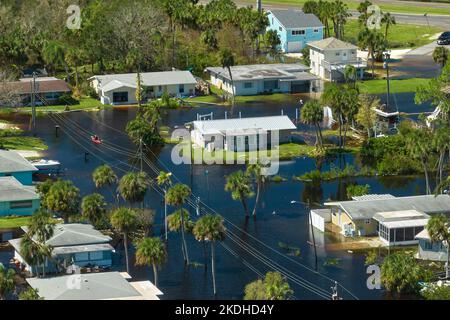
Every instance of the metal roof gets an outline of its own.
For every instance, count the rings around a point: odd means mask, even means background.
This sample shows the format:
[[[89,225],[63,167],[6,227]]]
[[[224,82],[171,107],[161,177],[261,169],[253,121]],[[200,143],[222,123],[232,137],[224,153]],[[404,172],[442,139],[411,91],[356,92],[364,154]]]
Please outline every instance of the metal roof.
[[[0,150],[0,173],[8,173],[21,172],[34,171],[38,171],[38,169],[22,156],[18,153],[14,151]]]
[[[429,235],[429,234],[426,228],[425,228],[415,236],[415,239],[420,239],[429,240],[432,238]]]
[[[290,10],[275,9],[268,11],[271,12],[277,19],[286,29],[290,29],[312,27],[323,27],[322,22],[318,18],[318,17],[313,14],[305,14],[304,12],[297,10]]]
[[[430,217],[429,216],[423,213],[416,210],[403,210],[399,211],[379,212],[373,216],[374,221],[375,220],[381,222],[395,221],[402,220],[428,219]]]
[[[298,80],[304,80],[303,77],[312,76],[306,72],[311,68],[299,63],[284,64],[280,62],[275,64],[266,64],[244,65],[232,66],[230,69],[234,81],[268,80],[289,80],[293,81]],[[219,67],[207,67],[206,71],[215,75],[230,80],[228,68]],[[305,80],[309,80],[311,78],[305,78]],[[314,79],[316,79],[313,75]]]
[[[367,200],[388,199],[392,199],[396,197],[390,194],[369,194],[367,195],[357,196],[353,196],[352,199],[358,201]]]
[[[441,213],[446,213],[450,212],[450,195],[439,195],[435,197],[434,195],[422,195],[420,196],[396,197],[392,199],[364,200],[360,201],[348,201],[325,203],[325,205],[338,206],[342,208],[353,220],[370,219],[377,213],[390,211],[415,210],[428,214]]]
[[[358,49],[358,47],[350,43],[346,42],[343,41],[333,37],[332,37],[327,38],[322,40],[314,41],[308,43],[308,46],[320,49],[322,50],[327,49],[333,50],[334,49],[338,50],[341,49]]]
[[[412,220],[407,220],[393,221],[383,222],[382,224],[386,226],[387,228],[392,229],[398,228],[417,227],[421,227],[426,226],[429,219],[414,219]]]
[[[26,279],[30,286],[38,290],[38,294],[46,300],[149,300],[151,299],[158,300],[157,295],[159,291],[153,290],[154,294],[142,294],[133,284],[128,282],[119,272],[103,272],[101,273],[77,274],[60,276],[48,278],[30,278]]]
[[[7,176],[5,177],[0,177],[0,202],[13,201],[19,201],[36,200],[40,198],[36,192],[34,186],[25,186],[20,183],[17,179],[11,176]]]
[[[164,71],[160,72],[148,72],[140,74],[143,86],[158,86],[184,84],[196,84],[197,82],[191,72],[187,71]],[[88,79],[90,80],[97,79],[100,85],[100,89],[104,91],[109,91],[121,87],[126,87],[137,88],[137,73],[129,73],[127,74],[96,75]]]
[[[261,130],[270,131],[296,129],[296,127],[287,116],[283,115],[283,116],[256,117],[248,118],[239,118],[216,120],[193,121],[194,129],[198,130],[202,133],[207,133],[211,134],[220,133],[227,134],[227,132],[233,133],[231,132],[246,130]]]
[[[108,243],[103,243],[99,244],[83,245],[73,246],[57,247],[53,249],[52,254],[55,255],[59,255],[77,253],[89,252],[104,251],[114,251],[115,249]]]

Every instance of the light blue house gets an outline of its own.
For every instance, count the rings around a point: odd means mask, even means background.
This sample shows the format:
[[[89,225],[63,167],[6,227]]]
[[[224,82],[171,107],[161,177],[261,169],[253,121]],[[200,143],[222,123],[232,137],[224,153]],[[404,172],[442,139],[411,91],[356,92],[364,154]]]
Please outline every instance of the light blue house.
[[[433,242],[426,228],[419,233],[415,237],[418,241],[418,251],[416,255],[416,258],[424,260],[437,261],[447,261],[448,251],[448,247],[444,246],[442,242]]]
[[[15,177],[9,176],[5,177],[0,177],[0,217],[5,216],[28,216],[33,214],[40,206],[40,198],[33,186],[25,186],[18,181]]]
[[[0,177],[9,176],[15,177],[18,181],[24,185],[32,185],[32,176],[34,172],[39,170],[34,166],[27,160],[18,153],[14,151],[0,150]]]
[[[269,27],[266,30],[273,30],[277,31],[281,41],[280,51],[287,53],[299,53],[309,42],[323,39],[323,31],[324,27],[320,20],[313,14],[306,14],[301,11],[293,10],[268,10]]]
[[[72,223],[74,224],[59,224],[55,226],[53,236],[44,243],[52,247],[52,258],[46,261],[46,272],[52,273],[63,272],[84,267],[96,267],[109,268],[112,264],[112,253],[114,249],[109,243],[112,239],[108,236],[104,235],[89,224]],[[25,261],[20,252],[20,248],[21,238],[9,240],[9,243],[14,247],[15,251],[14,260],[25,269],[33,274],[36,273],[36,266],[31,266]],[[26,233],[27,227],[21,227]],[[42,266],[39,267],[41,272]]]

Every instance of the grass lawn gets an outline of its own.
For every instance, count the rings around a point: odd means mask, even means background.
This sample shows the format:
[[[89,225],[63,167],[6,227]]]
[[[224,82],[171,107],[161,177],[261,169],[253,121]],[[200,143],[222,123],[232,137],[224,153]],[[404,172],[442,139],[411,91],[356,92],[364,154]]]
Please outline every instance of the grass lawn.
[[[8,229],[19,228],[19,227],[28,225],[29,221],[30,221],[31,217],[7,217],[3,218],[0,218],[0,229]]]
[[[410,79],[394,80],[390,80],[390,87],[391,93],[396,93],[415,92],[417,87],[428,83],[430,79],[422,78],[408,78]],[[373,94],[379,94],[387,92],[387,83],[385,79],[376,79],[372,80],[360,81],[358,83],[360,89],[362,93]]]
[[[0,137],[0,146],[6,149],[15,150],[37,151],[46,150],[49,148],[44,142],[44,141],[39,138],[32,137],[26,136],[12,136],[8,137]]]
[[[394,12],[403,13],[409,13],[422,14],[426,13],[431,14],[435,14],[444,15],[442,14],[450,15],[450,9],[422,7],[409,4],[401,5],[386,3],[381,3],[383,4],[378,4],[382,11]],[[274,5],[274,4],[297,5],[300,10],[303,4],[308,0],[265,0],[263,4],[269,4]],[[347,4],[348,8],[351,9],[356,10],[360,1],[352,0],[343,0],[343,2]],[[244,3],[244,2],[252,5],[256,4],[254,0],[241,0],[240,2]]]

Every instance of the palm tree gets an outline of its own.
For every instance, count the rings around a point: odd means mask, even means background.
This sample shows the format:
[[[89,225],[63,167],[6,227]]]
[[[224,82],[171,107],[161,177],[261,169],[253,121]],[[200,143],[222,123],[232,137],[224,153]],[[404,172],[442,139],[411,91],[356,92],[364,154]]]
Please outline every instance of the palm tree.
[[[152,238],[145,238],[138,243],[136,253],[136,265],[143,266],[152,266],[154,274],[154,282],[155,286],[158,286],[158,275],[157,268],[165,262],[167,258],[167,255],[164,244],[159,237],[154,237]]]
[[[47,245],[43,242],[36,241],[31,234],[28,232],[24,234],[21,240],[20,247],[20,253],[24,260],[28,264],[32,267],[36,267],[36,274],[38,278],[39,276],[38,266],[42,266],[42,274],[45,278],[45,266],[47,261],[52,255],[52,246]],[[30,273],[33,273],[32,269]]]
[[[449,54],[449,50],[446,48],[442,46],[439,46],[435,48],[432,55],[433,59],[436,63],[440,64],[440,65],[442,69],[445,65],[448,59]]]
[[[224,241],[226,234],[226,229],[223,223],[223,218],[219,215],[209,215],[202,216],[196,223],[193,230],[194,235],[197,240],[203,242],[210,241],[211,247],[211,264],[213,284],[213,290],[215,296],[216,292],[215,257],[215,245],[216,241]]]
[[[70,216],[78,213],[79,209],[80,196],[79,195],[79,189],[75,187],[71,181],[58,180],[52,184],[45,198],[45,207],[52,211],[60,214],[63,218],[65,223],[67,223]]]
[[[344,122],[343,115],[343,104],[345,104],[346,100],[341,87],[334,83],[330,83],[325,89],[321,97],[321,103],[330,107],[333,113],[333,117],[337,118],[339,125],[339,148],[343,147],[342,146],[342,130]]]
[[[6,269],[0,262],[0,300],[5,300],[7,295],[13,292],[15,287],[14,282],[15,271],[12,269]]]
[[[323,109],[318,101],[314,100],[310,100],[305,103],[301,110],[301,121],[306,124],[312,125],[315,127],[316,137],[316,141],[315,145],[320,149],[324,148],[323,147],[323,142],[320,124],[322,123],[323,119]]]
[[[116,198],[113,186],[118,182],[118,178],[116,174],[112,168],[108,165],[105,164],[100,166],[95,169],[92,175],[93,180],[95,185],[98,189],[106,187],[109,188],[113,198],[117,200],[117,196]]]
[[[375,78],[374,64],[376,59],[375,55],[378,54],[384,50],[386,46],[386,42],[383,35],[380,32],[371,30],[365,27],[358,35],[358,45],[362,50],[367,49],[368,53],[368,57],[371,56],[371,61],[372,77]]]
[[[112,212],[110,219],[111,224],[118,232],[122,233],[124,241],[124,246],[126,261],[126,268],[128,274],[129,272],[128,246],[128,238],[129,234],[135,227],[137,223],[137,215],[135,211],[131,209],[127,208],[119,208]]]
[[[168,172],[161,171],[156,179],[157,180],[157,184],[163,188],[164,194],[165,195],[168,193],[167,192],[167,188],[171,186],[172,184],[171,177],[172,173]],[[164,212],[165,230],[165,239],[167,242],[168,237],[167,232],[167,206],[166,195],[165,197],[164,195]]]
[[[359,3],[357,10],[360,14],[358,20],[361,25],[366,26],[367,26],[367,20],[369,19],[370,15],[367,11],[368,11],[369,6],[373,5],[372,4],[370,1],[366,0],[364,1]]]
[[[268,272],[265,276],[263,280],[259,279],[246,285],[245,290],[244,300],[285,300],[289,299],[293,292],[288,283],[286,279],[278,272]]]
[[[107,205],[103,196],[97,193],[93,193],[93,194],[85,196],[82,200],[81,206],[82,216],[89,220],[93,225],[97,225],[102,219],[106,213],[106,207]]]
[[[343,94],[345,102],[342,106],[342,111],[345,121],[343,143],[342,145],[345,149],[348,127],[349,129],[349,125],[354,123],[354,120],[359,108],[359,101],[358,99],[359,93],[357,88],[351,88],[344,91],[343,90]]]
[[[344,77],[346,82],[349,83],[351,82],[352,83],[352,87],[354,88],[356,87],[357,73],[357,69],[352,65],[346,65],[344,69]]]
[[[179,183],[168,189],[165,198],[168,204],[175,207],[179,208],[180,211],[191,194],[191,189],[187,185]],[[181,226],[180,227],[182,238],[182,250],[184,253],[185,264],[190,265],[189,257],[185,237],[185,215],[180,213],[180,222]]]
[[[384,37],[387,42],[387,40],[389,27],[392,25],[395,25],[396,23],[395,17],[393,16],[388,12],[387,12],[383,14],[381,21],[381,23],[385,24],[385,30]]]
[[[446,180],[442,180],[442,182],[436,187],[435,192],[435,196],[439,195],[440,194],[445,192],[446,189],[447,191],[447,193],[450,188],[450,175],[449,175]]]
[[[232,74],[231,67],[235,65],[235,59],[233,54],[231,50],[227,48],[225,48],[220,51],[220,59],[222,67],[227,69],[228,71],[231,83],[232,91],[232,107],[234,107],[235,96],[234,83]]]
[[[149,185],[149,180],[147,174],[144,172],[132,172],[128,173],[121,178],[119,182],[118,190],[123,199],[131,203],[143,202]]]
[[[258,162],[254,164],[250,164],[247,168],[247,173],[249,176],[254,178],[256,182],[257,188],[255,203],[254,208],[252,214],[254,216],[256,216],[257,206],[258,208],[262,185],[265,181],[265,171],[268,166],[269,165]]]
[[[443,178],[443,174],[446,161],[446,155],[450,150],[450,127],[446,125],[442,125],[437,128],[434,132],[432,139],[432,144],[434,148],[439,154],[436,176],[436,180],[438,185],[442,184]]]
[[[241,201],[245,212],[247,219],[249,215],[247,204],[247,199],[254,195],[251,184],[249,176],[241,170],[240,170],[231,174],[226,178],[225,191],[231,192],[232,199],[235,200]]]
[[[54,232],[54,222],[51,215],[48,211],[43,209],[39,209],[32,215],[28,227],[28,231],[31,236],[36,237],[37,241],[44,243],[53,236]]]
[[[378,98],[374,99],[367,95],[360,95],[358,99],[359,101],[359,109],[356,118],[357,123],[367,130],[367,138],[369,138],[373,135],[371,134],[372,130],[375,126],[377,118],[377,115],[374,108],[379,108],[380,104],[380,100]]]
[[[432,242],[437,242],[441,243],[446,247],[447,251],[446,276],[447,280],[449,276],[449,258],[450,236],[450,225],[449,221],[445,215],[441,214],[439,215],[433,215],[429,220],[426,227],[429,235]]]
[[[142,95],[142,79],[141,74],[139,68],[138,69],[137,73],[136,86],[135,97],[138,104],[138,109],[140,113],[141,111],[141,103],[143,98]]]

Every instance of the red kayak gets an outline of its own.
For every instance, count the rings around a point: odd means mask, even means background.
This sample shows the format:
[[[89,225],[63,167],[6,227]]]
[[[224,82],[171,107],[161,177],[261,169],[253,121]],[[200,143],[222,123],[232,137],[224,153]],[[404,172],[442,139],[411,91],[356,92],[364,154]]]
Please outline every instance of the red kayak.
[[[97,144],[101,144],[102,142],[102,140],[97,136],[91,136],[91,139],[93,143]]]

